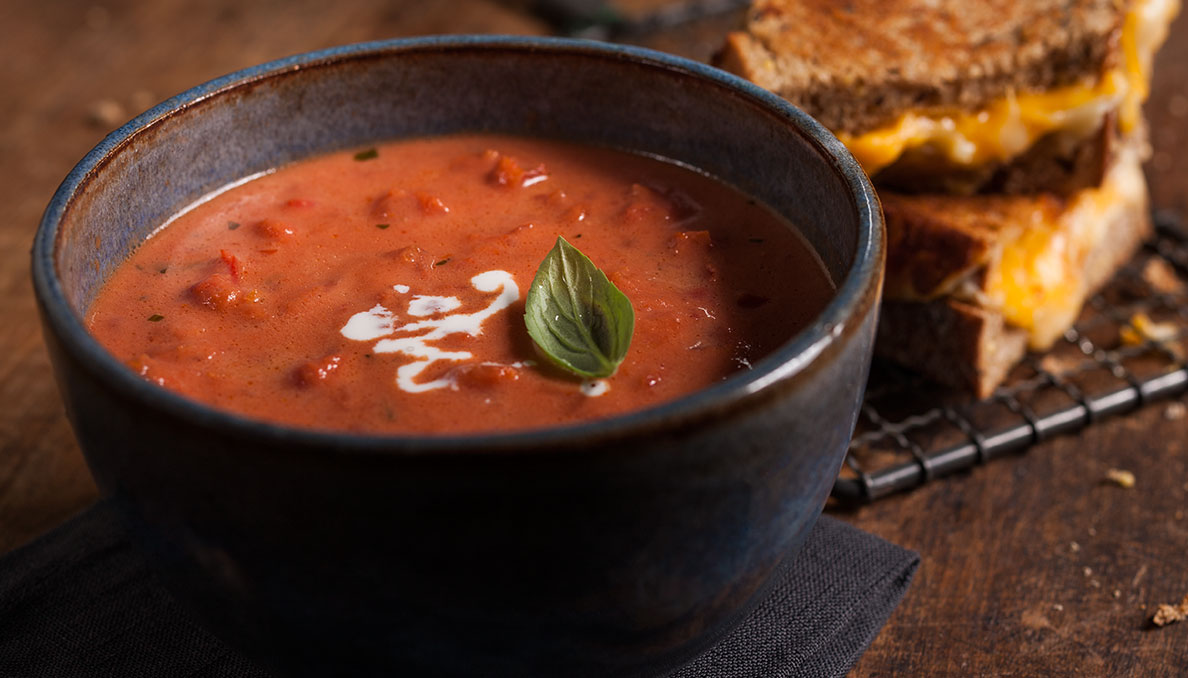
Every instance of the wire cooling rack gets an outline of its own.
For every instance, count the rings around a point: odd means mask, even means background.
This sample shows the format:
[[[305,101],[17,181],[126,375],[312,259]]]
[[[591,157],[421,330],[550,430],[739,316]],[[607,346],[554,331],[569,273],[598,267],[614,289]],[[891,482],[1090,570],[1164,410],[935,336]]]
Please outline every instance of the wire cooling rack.
[[[1101,420],[1130,412],[1149,402],[1176,397],[1188,390],[1188,232],[1179,216],[1169,212],[1155,213],[1156,237],[1104,290],[1089,301],[1076,324],[1049,353],[1029,356],[990,398],[971,402],[902,369],[875,362],[856,433],[832,495],[843,502],[868,502],[1029,447],[1052,436],[1077,432]]]

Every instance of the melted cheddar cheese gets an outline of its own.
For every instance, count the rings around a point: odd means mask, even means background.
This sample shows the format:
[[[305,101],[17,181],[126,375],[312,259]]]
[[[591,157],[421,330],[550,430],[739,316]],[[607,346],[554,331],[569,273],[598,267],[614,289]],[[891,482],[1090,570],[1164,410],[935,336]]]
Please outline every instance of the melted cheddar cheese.
[[[1179,9],[1180,0],[1135,0],[1125,18],[1121,38],[1122,64],[1093,82],[1080,83],[1044,92],[1012,92],[981,111],[944,113],[908,112],[887,126],[858,135],[842,133],[838,136],[870,175],[893,163],[909,150],[927,146],[958,166],[977,166],[1010,160],[1029,148],[1040,138],[1056,131],[1082,137],[1097,129],[1108,112],[1118,110],[1121,130],[1126,134],[1137,127],[1141,119],[1141,106],[1149,91],[1149,78],[1155,52],[1166,37],[1169,23]]]
[[[1088,261],[1108,237],[1107,230],[1122,217],[1120,212],[1134,209],[1145,200],[1146,190],[1140,163],[1136,153],[1127,151],[1113,167],[1100,187],[1079,192],[1064,209],[1055,212],[1044,210],[1038,203],[1031,220],[1013,239],[1001,243],[998,259],[987,268],[984,286],[979,301],[982,305],[1000,311],[1010,325],[1028,330],[1030,347],[1040,350],[1050,347],[1076,319],[1089,292],[1085,273]]]

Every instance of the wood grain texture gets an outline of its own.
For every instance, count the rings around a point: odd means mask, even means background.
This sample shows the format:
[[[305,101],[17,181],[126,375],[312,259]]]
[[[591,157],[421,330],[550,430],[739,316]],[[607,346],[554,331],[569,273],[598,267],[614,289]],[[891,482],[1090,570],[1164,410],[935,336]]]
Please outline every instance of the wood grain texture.
[[[862,528],[922,553],[923,563],[910,593],[851,675],[857,678],[893,676],[1188,676],[1188,623],[1153,630],[1147,623],[1157,604],[1177,601],[1188,593],[1188,417],[1170,418],[1168,404],[1156,404],[1124,419],[1095,426],[1081,436],[1055,439],[1027,452],[856,511],[837,514]],[[522,13],[526,2],[502,4],[489,0],[436,2],[343,0],[327,11],[325,3],[297,0],[187,2],[182,0],[30,3],[0,1],[0,209],[0,521],[0,554],[20,545],[92,502],[96,493],[64,417],[40,336],[29,278],[28,249],[42,209],[67,171],[107,132],[149,105],[212,77],[265,60],[329,45],[414,34],[445,32],[543,33],[548,27]],[[1149,109],[1153,153],[1149,172],[1155,204],[1188,210],[1188,18],[1181,16],[1161,57]],[[722,17],[641,42],[704,60],[733,21]],[[1132,490],[1101,482],[1108,467],[1131,469],[1138,482]]]
[[[922,553],[922,563],[912,590],[852,676],[1179,676],[1188,664],[1188,630],[1181,627],[1149,628],[1148,621],[1158,603],[1178,601],[1188,590],[1184,556],[1188,553],[1188,517],[1184,508],[1188,487],[1188,445],[1185,419],[1169,419],[1167,405],[1154,405],[1123,420],[1101,424],[1080,437],[1058,439],[1013,457],[911,494],[895,497],[845,516],[857,525]],[[1136,475],[1136,486],[1129,490],[1103,480],[1109,468],[1129,469]]]

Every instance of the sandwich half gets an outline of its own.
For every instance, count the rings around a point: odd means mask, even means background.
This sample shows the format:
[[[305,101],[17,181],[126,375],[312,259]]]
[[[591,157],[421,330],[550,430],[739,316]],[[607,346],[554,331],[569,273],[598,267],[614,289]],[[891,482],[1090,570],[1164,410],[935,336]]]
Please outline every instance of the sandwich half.
[[[746,31],[730,33],[714,62],[787,98],[831,129],[850,149],[877,184],[903,191],[967,194],[1057,192],[1065,195],[1101,183],[1115,141],[1139,130],[1154,55],[1179,7],[1177,0],[756,0],[748,13]]]
[[[1152,62],[1180,0],[754,0],[745,31],[731,33],[714,62],[790,99],[835,132],[872,176],[884,208],[888,233],[887,277],[876,352],[982,397],[989,395],[1027,351],[1048,349],[1074,323],[1086,299],[1112,277],[1151,232],[1142,166],[1147,152],[1141,106],[1147,95]]]
[[[1073,324],[1087,299],[1132,257],[1152,231],[1139,144],[1133,142],[1118,150],[1100,185],[1063,196],[1054,194],[953,196],[880,193],[887,223],[888,255],[884,300],[876,348],[879,354],[924,373],[934,379],[972,392],[986,398],[1028,351],[1048,350]]]

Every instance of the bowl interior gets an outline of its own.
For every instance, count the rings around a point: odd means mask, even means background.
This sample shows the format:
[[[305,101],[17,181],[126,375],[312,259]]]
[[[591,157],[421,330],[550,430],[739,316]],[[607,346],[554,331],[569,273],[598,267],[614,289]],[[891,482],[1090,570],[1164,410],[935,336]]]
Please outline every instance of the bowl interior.
[[[628,48],[588,46],[525,50],[516,40],[468,42],[455,40],[447,44],[428,41],[370,51],[346,48],[304,60],[299,76],[288,63],[261,66],[176,97],[119,130],[96,151],[112,151],[95,158],[62,218],[56,243],[56,261],[65,297],[76,312],[83,313],[110,272],[172,214],[209,192],[244,177],[315,154],[389,139],[487,131],[571,140],[657,155],[698,168],[766,203],[800,228],[822,259],[836,285],[844,281],[857,257],[866,226],[849,177],[821,150],[832,138],[819,127],[803,130],[787,123],[790,107],[775,111],[759,92],[740,92],[730,76],[689,63],[678,69],[671,58]]]

